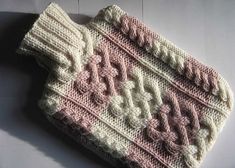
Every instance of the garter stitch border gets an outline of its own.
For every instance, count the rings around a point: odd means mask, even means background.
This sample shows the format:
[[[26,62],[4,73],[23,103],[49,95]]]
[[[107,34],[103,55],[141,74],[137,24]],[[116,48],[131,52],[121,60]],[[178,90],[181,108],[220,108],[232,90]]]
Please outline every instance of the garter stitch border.
[[[39,103],[46,116],[54,125],[85,146],[116,166],[120,165],[120,161],[128,167],[155,168],[159,167],[180,168],[184,167],[195,168],[199,166],[205,155],[213,145],[219,132],[222,128],[227,117],[233,106],[233,95],[226,81],[212,69],[200,63],[185,52],[161,36],[148,29],[143,23],[132,17],[115,5],[110,6],[100,11],[98,15],[87,25],[79,25],[72,21],[66,13],[56,3],[51,3],[39,17],[30,30],[25,36],[19,48],[18,53],[23,53],[27,55],[32,55],[36,58],[40,65],[48,69],[49,75],[42,98]],[[163,69],[167,66],[167,71]]]

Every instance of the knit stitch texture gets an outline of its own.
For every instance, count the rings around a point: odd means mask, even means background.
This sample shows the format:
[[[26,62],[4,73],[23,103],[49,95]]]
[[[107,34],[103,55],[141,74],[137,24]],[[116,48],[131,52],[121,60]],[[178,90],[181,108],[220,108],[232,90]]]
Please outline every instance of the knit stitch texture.
[[[39,103],[47,118],[56,126],[74,139],[99,155],[114,165],[124,165],[128,167],[153,168],[198,168],[206,153],[213,145],[229,114],[232,109],[233,101],[232,93],[226,81],[213,69],[204,65],[160,35],[152,31],[137,19],[132,17],[115,5],[102,9],[95,18],[85,25],[76,24],[57,4],[51,3],[38,18],[24,38],[17,53],[34,56],[41,66],[49,70],[49,75],[45,86],[45,90]]]

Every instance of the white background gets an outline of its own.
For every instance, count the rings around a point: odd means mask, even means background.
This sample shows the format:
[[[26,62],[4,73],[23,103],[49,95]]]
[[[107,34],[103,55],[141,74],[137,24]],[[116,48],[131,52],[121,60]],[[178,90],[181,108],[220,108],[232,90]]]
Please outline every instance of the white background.
[[[27,168],[31,167],[36,168],[60,168],[64,167],[69,168],[105,168],[112,167],[105,162],[102,161],[93,154],[60,133],[45,120],[37,106],[36,102],[40,97],[47,74],[45,71],[38,67],[34,60],[29,58],[19,58],[14,52],[23,35],[28,29],[27,25],[31,24],[35,17],[32,13],[40,13],[47,5],[51,1],[45,0],[0,0],[0,168]],[[201,61],[213,67],[224,76],[230,84],[233,90],[235,90],[235,58],[234,54],[235,42],[235,1],[231,0],[143,0],[65,0],[55,0],[65,11],[73,14],[72,18],[76,21],[81,23],[86,21],[89,16],[92,17],[102,8],[112,4],[117,4],[131,15],[134,15],[148,25],[153,30],[161,34]],[[206,157],[201,167],[204,168],[235,168],[235,116],[232,112],[223,130],[213,148]]]

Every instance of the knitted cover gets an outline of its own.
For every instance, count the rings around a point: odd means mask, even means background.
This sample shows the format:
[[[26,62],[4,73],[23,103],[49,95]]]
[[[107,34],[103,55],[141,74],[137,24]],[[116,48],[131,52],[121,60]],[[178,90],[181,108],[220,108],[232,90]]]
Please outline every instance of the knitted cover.
[[[50,121],[74,139],[115,165],[124,165],[128,167],[155,168],[173,168],[198,167],[206,154],[214,143],[232,108],[233,100],[231,91],[226,81],[216,72],[211,68],[202,64],[185,52],[158,34],[153,32],[137,19],[130,16],[116,5],[110,6],[100,11],[97,16],[85,25],[76,24],[69,17],[57,4],[51,3],[39,17],[24,38],[17,52],[34,56],[40,65],[48,69],[49,75],[42,98],[39,104]]]

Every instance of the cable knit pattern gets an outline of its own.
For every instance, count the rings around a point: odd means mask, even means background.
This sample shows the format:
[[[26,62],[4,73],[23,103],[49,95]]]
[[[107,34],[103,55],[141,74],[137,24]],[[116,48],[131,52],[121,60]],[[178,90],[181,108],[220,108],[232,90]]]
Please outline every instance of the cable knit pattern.
[[[207,72],[209,68],[205,67],[201,68],[201,64],[197,61],[196,64],[191,64],[193,63],[186,61],[191,58],[183,51],[159,35],[154,33],[151,33],[141,22],[134,18],[131,18],[124,13],[121,9],[116,6],[112,6],[106,10],[102,10],[97,17],[102,17],[108,22],[112,24],[119,29],[125,34],[132,40],[136,42],[139,46],[144,48],[148,52],[160,59],[178,72],[194,82],[197,85],[202,87],[205,91],[210,92],[215,95],[219,95],[220,98],[224,101],[229,101],[228,105],[232,108],[231,103],[230,104],[232,97],[230,89],[225,82],[219,81],[217,76],[213,73]]]
[[[38,18],[24,38],[17,52],[34,56],[41,66],[50,72],[39,105],[49,120],[66,134],[118,168],[122,165],[135,168],[198,168],[205,155],[213,145],[226,120],[233,106],[233,97],[231,89],[225,80],[213,69],[201,63],[160,35],[153,32],[137,19],[132,17],[115,5],[102,9],[95,18],[85,25],[76,24],[57,4],[51,3]]]
[[[192,138],[194,138],[200,128],[199,120],[195,109],[193,105],[186,104],[184,103],[180,105],[176,97],[173,93],[166,93],[166,96],[164,102],[160,108],[158,113],[156,113],[156,117],[149,121],[147,128],[147,133],[150,138],[154,141],[159,141],[163,142],[163,145],[168,152],[172,154],[177,154],[178,152],[187,151],[188,146],[192,143]],[[185,152],[186,162],[194,162],[193,158],[189,157],[190,153]]]
[[[122,91],[122,95],[124,96],[118,95],[113,97],[109,107],[112,114],[117,117],[122,116],[122,117],[126,117],[128,120],[129,125],[134,128],[144,127],[146,124],[148,120],[152,119],[152,110],[162,104],[161,93],[158,86],[157,87],[157,82],[153,81],[150,79],[145,79],[140,70],[138,68],[137,71],[136,69],[132,75],[132,76],[134,80],[132,81],[128,81],[123,84]],[[150,107],[150,101],[153,101],[153,103]],[[149,91],[146,91],[145,87],[149,89]],[[140,104],[137,107],[136,104]]]
[[[97,51],[99,55],[95,55],[90,58],[91,61],[89,62],[88,67],[89,70],[85,71],[79,76],[79,80],[77,81],[76,82],[77,88],[79,93],[83,94],[88,92],[93,100],[97,105],[102,104],[107,97],[108,95],[112,97],[115,93],[116,95],[116,90],[114,82],[114,78],[118,76],[119,74],[120,78],[120,82],[127,80],[127,76],[126,67],[122,59],[116,59],[114,55],[114,53],[109,53],[107,47],[101,49],[97,49]],[[114,68],[111,64],[111,63],[115,64],[120,68]],[[105,82],[100,81],[101,76],[105,81]],[[104,93],[106,90],[107,94],[105,96]]]
[[[166,103],[163,104],[160,108],[156,118],[151,120],[147,128],[147,132],[149,137],[153,140],[159,141],[163,141],[165,147],[167,151],[174,154],[175,153],[182,150],[187,146],[190,144],[189,139],[187,127],[190,126],[191,130],[190,131],[192,137],[198,131],[200,127],[198,117],[196,112],[194,108],[194,106],[184,104],[180,106],[178,101],[174,94],[170,93],[167,93],[166,99]],[[182,115],[182,111],[184,111],[189,114]],[[178,131],[174,131],[175,128]]]

